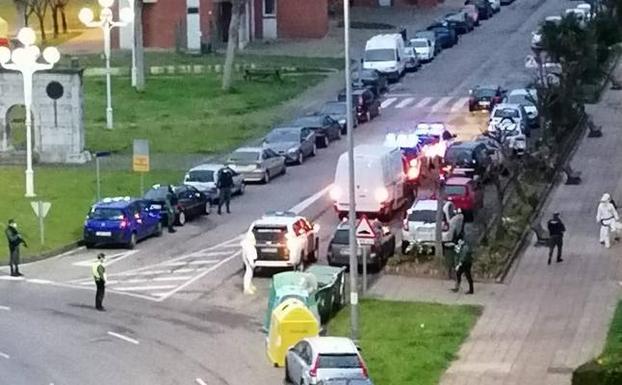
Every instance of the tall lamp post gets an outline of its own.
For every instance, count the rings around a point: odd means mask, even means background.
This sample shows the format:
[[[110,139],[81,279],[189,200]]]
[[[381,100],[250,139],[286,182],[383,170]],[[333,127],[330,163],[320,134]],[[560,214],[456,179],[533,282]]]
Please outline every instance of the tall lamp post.
[[[92,10],[88,8],[83,8],[79,13],[79,20],[86,26],[92,28],[99,28],[102,30],[104,39],[104,52],[106,63],[107,100],[106,117],[107,129],[113,129],[113,114],[111,88],[110,59],[110,46],[111,30],[116,27],[122,27],[128,25],[133,19],[133,12],[131,8],[127,7],[120,10],[120,21],[113,21],[113,12],[111,8],[114,4],[114,0],[98,0],[99,4],[102,8],[99,16],[99,20],[94,20],[94,15]]]
[[[17,35],[18,41],[24,46],[15,49],[11,52],[9,48],[2,46],[0,48],[0,65],[6,69],[21,72],[23,79],[23,87],[25,111],[27,162],[25,173],[26,179],[26,197],[34,197],[34,172],[32,168],[32,122],[31,115],[33,82],[33,74],[38,71],[47,70],[51,69],[60,60],[60,54],[56,47],[48,47],[44,49],[42,56],[45,62],[38,62],[38,59],[41,55],[40,49],[34,45],[36,38],[35,32],[30,28],[22,28]]]

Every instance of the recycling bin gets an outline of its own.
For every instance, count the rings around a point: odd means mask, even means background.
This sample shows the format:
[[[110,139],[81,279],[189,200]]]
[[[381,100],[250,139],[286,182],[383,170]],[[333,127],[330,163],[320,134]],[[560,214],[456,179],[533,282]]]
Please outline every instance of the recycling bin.
[[[267,355],[271,363],[276,367],[282,367],[285,363],[285,359],[288,349],[304,338],[318,336],[320,329],[320,325],[315,315],[306,307],[304,303],[296,299],[291,298],[284,301],[273,310],[271,319],[271,323],[266,343],[266,349]]]

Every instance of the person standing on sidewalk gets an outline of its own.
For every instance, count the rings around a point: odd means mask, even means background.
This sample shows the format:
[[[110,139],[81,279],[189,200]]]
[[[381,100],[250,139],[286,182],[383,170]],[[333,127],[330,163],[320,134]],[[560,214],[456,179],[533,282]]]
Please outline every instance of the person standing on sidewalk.
[[[464,240],[460,239],[456,245],[455,250],[457,254],[456,277],[456,286],[451,290],[454,292],[458,292],[460,288],[462,275],[464,274],[467,280],[469,287],[468,291],[465,292],[465,294],[474,294],[473,280],[471,272],[472,264],[472,251],[470,247],[466,244]]]
[[[10,268],[10,275],[14,277],[20,276],[24,275],[19,272],[20,252],[20,245],[24,244],[24,247],[29,247],[17,229],[17,223],[13,219],[9,219],[7,229],[6,227],[5,233],[9,247],[9,252],[10,258],[9,262]]]
[[[549,246],[548,265],[551,265],[552,256],[555,248],[557,248],[557,257],[556,262],[558,263],[563,262],[562,256],[563,238],[566,229],[564,224],[559,217],[561,215],[556,211],[548,222],[547,225],[550,237],[549,242]]]
[[[95,308],[100,311],[104,311],[105,309],[103,306],[103,301],[105,293],[106,275],[104,263],[105,256],[102,252],[97,255],[97,260],[92,266],[92,274],[96,285]]]
[[[218,172],[217,183],[217,187],[219,191],[218,212],[219,216],[222,214],[221,209],[224,203],[227,213],[230,213],[230,202],[233,188],[234,184],[233,180],[233,176],[231,172],[228,168],[223,168]]]
[[[171,186],[169,186],[168,191],[165,198],[165,207],[167,214],[167,225],[169,233],[174,233],[177,231],[174,229],[175,215],[175,209],[176,203],[175,194]]]
[[[619,218],[617,211],[611,201],[610,194],[606,193],[601,198],[598,206],[596,218],[597,221],[600,225],[600,233],[599,239],[600,243],[605,245],[606,248],[610,248],[611,241],[610,236],[612,231],[617,231],[617,222]]]

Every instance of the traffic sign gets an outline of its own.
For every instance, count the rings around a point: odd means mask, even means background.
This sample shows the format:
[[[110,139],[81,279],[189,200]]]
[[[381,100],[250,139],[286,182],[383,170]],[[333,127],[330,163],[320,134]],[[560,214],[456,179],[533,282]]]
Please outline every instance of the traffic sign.
[[[536,59],[533,55],[527,55],[526,59],[525,60],[525,68],[530,69],[534,69],[538,68],[538,65]]]
[[[150,172],[149,144],[148,140],[140,139],[135,139],[133,143],[133,170],[136,172]]]
[[[34,212],[37,217],[45,218],[46,217],[48,212],[51,207],[51,203],[49,202],[37,201],[34,201],[30,202],[32,208]]]
[[[369,220],[366,216],[363,216],[360,221],[356,229],[356,237],[358,240],[365,239],[372,239],[376,237],[376,234]]]

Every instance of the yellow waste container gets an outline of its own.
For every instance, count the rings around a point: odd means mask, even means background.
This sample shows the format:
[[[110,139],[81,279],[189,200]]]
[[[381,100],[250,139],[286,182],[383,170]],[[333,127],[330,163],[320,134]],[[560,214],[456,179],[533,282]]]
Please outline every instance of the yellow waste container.
[[[8,34],[8,24],[5,20],[0,17],[0,46],[7,46],[9,45]]]
[[[302,301],[295,299],[287,299],[276,307],[273,311],[267,339],[267,355],[275,367],[284,366],[285,358],[288,349],[302,339],[307,337],[318,336],[320,330],[320,326],[318,321],[311,311],[306,307]]]

